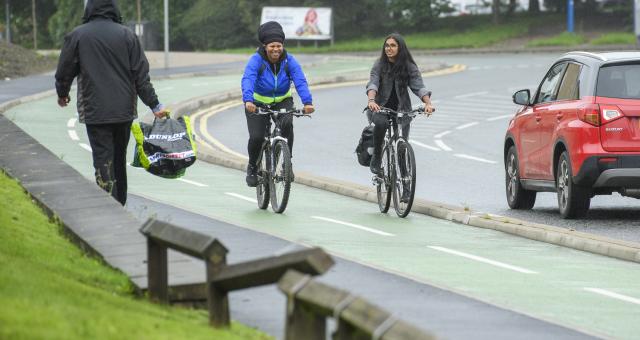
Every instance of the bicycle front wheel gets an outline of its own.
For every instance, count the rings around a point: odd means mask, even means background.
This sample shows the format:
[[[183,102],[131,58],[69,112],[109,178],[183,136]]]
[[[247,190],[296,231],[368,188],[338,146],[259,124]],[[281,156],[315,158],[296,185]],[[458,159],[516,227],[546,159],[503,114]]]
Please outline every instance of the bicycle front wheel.
[[[389,209],[391,200],[392,185],[391,166],[391,151],[389,145],[385,144],[382,153],[381,165],[384,174],[383,178],[375,178],[376,184],[377,199],[380,211],[383,213],[387,213]]]
[[[396,165],[394,173],[393,198],[396,214],[400,217],[405,218],[409,213],[413,203],[415,193],[416,179],[416,168],[414,151],[409,143],[404,139],[402,138],[397,141]]]
[[[269,159],[269,149],[265,146],[262,147],[260,160],[259,158],[258,163],[258,184],[256,188],[257,202],[259,208],[264,210],[268,207],[270,196],[270,178],[271,178],[268,165]]]
[[[291,185],[291,160],[289,148],[286,142],[279,140],[274,143],[272,156],[274,169],[272,169],[272,177],[270,184],[271,205],[274,212],[278,213],[282,213],[286,208],[288,201]]]

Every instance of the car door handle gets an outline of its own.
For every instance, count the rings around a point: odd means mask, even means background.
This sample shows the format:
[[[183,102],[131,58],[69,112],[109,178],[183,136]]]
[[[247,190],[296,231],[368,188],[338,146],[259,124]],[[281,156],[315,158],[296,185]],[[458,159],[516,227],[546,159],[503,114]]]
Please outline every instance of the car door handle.
[[[564,113],[562,112],[560,112],[556,114],[556,117],[558,121],[562,120],[562,119],[564,115]]]
[[[536,122],[540,122],[542,120],[542,116],[538,115],[536,115],[535,118]]]

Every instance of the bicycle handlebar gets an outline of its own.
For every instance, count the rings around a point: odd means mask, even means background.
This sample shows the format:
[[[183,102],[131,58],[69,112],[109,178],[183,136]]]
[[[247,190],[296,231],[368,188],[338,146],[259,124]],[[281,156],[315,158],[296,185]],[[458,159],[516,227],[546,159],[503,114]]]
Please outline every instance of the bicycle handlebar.
[[[379,113],[386,114],[386,115],[393,114],[399,117],[407,116],[411,117],[415,117],[419,114],[424,113],[424,106],[421,106],[417,108],[406,112],[393,110],[389,108],[384,107],[380,107]],[[434,108],[431,113],[435,112]]]
[[[292,114],[293,116],[300,117],[306,116],[307,117],[311,117],[311,114],[306,114],[303,110],[294,108],[290,110],[283,109],[279,110],[272,110],[268,108],[261,107],[257,107],[257,110],[253,113],[251,114],[258,115],[267,115],[267,114],[271,115],[272,114],[278,116],[276,115],[283,114]]]

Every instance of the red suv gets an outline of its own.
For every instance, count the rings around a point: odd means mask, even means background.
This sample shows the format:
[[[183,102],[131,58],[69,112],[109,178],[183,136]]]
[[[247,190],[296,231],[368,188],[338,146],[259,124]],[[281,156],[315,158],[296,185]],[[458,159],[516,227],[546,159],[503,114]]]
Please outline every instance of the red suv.
[[[558,59],[546,74],[532,98],[529,90],[520,90],[513,95],[513,102],[523,106],[510,121],[504,145],[507,202],[512,209],[530,209],[534,206],[537,191],[557,192],[559,208],[562,218],[575,218],[584,216],[589,208],[591,198],[595,195],[607,195],[617,191],[624,196],[640,198],[640,52],[613,52],[601,53],[571,52]]]

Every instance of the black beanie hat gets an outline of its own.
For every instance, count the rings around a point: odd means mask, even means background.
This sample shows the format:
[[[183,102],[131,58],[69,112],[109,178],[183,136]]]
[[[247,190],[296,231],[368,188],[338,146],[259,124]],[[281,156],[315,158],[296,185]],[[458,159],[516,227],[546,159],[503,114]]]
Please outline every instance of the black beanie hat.
[[[260,42],[264,45],[274,42],[284,43],[285,35],[281,25],[275,21],[270,21],[263,24],[259,27],[258,34],[258,38]]]

